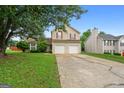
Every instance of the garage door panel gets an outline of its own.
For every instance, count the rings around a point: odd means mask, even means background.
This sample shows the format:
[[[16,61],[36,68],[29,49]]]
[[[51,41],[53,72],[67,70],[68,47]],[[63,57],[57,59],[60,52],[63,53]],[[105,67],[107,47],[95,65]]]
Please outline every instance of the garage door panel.
[[[69,46],[68,50],[69,48],[69,54],[75,54],[79,53],[79,49],[78,51],[79,47],[80,46]]]
[[[55,46],[55,54],[64,54],[65,48],[64,46]]]

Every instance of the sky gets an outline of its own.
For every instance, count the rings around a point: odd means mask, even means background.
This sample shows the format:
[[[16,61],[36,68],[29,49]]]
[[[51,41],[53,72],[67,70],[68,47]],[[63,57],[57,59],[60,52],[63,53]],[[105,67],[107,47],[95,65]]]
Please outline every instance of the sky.
[[[115,36],[124,34],[124,6],[106,6],[90,5],[88,6],[84,5],[86,6],[81,6],[82,9],[84,9],[88,10],[88,12],[84,14],[82,14],[80,19],[76,20],[77,19],[72,19],[72,21],[70,23],[71,26],[76,29],[80,32],[81,32],[81,34],[88,29],[93,29],[91,28],[97,27],[100,31],[104,31],[105,33],[115,35]],[[47,30],[45,33],[46,37],[50,37],[51,32],[47,32]]]
[[[81,34],[88,29],[94,29],[92,28],[97,27],[100,31],[104,31],[105,33],[115,35],[115,36],[124,34],[124,6],[106,6],[90,5],[88,6],[84,5],[86,6],[81,6],[82,9],[88,10],[88,12],[84,14],[82,14],[80,19],[77,20],[73,18],[71,22],[70,23],[71,26],[79,31]],[[51,31],[45,31],[45,36],[47,37],[51,37]],[[17,38],[13,38],[17,40],[20,38],[15,37]]]

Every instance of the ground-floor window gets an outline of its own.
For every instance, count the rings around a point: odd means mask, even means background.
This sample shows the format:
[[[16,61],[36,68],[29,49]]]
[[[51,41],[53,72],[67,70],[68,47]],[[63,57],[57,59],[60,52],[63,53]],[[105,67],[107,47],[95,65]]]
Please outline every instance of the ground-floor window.
[[[104,53],[115,53],[115,50],[104,50]]]
[[[104,50],[104,53],[106,53],[106,50]]]
[[[107,50],[107,53],[109,53],[109,50]]]
[[[30,50],[37,50],[37,44],[35,43],[30,43]]]

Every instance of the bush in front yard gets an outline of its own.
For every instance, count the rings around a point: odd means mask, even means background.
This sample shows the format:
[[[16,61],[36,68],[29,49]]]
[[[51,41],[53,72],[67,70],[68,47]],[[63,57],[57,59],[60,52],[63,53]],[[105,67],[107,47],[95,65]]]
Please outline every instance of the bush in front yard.
[[[30,53],[39,53],[41,51],[35,50],[30,50]]]
[[[106,54],[110,54],[112,53],[106,52],[103,53]]]
[[[121,56],[121,54],[119,53],[114,53],[114,55],[118,55]]]
[[[121,56],[120,55],[122,54],[118,53],[113,53],[114,56],[115,55]],[[111,53],[107,52],[103,53],[106,54],[113,54]]]
[[[46,52],[48,45],[46,41],[45,40],[43,41],[38,41],[38,51],[41,52]]]
[[[22,49],[22,50],[24,53],[26,49],[29,49],[29,46],[27,42],[25,41],[22,41],[18,42],[16,46],[21,49]]]

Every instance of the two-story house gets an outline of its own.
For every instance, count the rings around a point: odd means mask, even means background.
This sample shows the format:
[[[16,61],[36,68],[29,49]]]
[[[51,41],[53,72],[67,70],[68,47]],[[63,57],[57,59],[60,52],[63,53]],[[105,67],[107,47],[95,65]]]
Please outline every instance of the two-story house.
[[[97,28],[95,28],[91,30],[91,33],[87,40],[85,42],[85,50],[86,52],[101,53],[101,54],[106,53],[120,53],[124,52],[124,35],[119,36],[115,36],[108,34],[100,34]]]
[[[81,52],[80,36],[80,33],[76,30],[73,28],[69,26],[66,26],[66,31],[58,30],[55,31],[55,30],[51,32],[52,42],[52,53],[57,54],[76,54]]]

